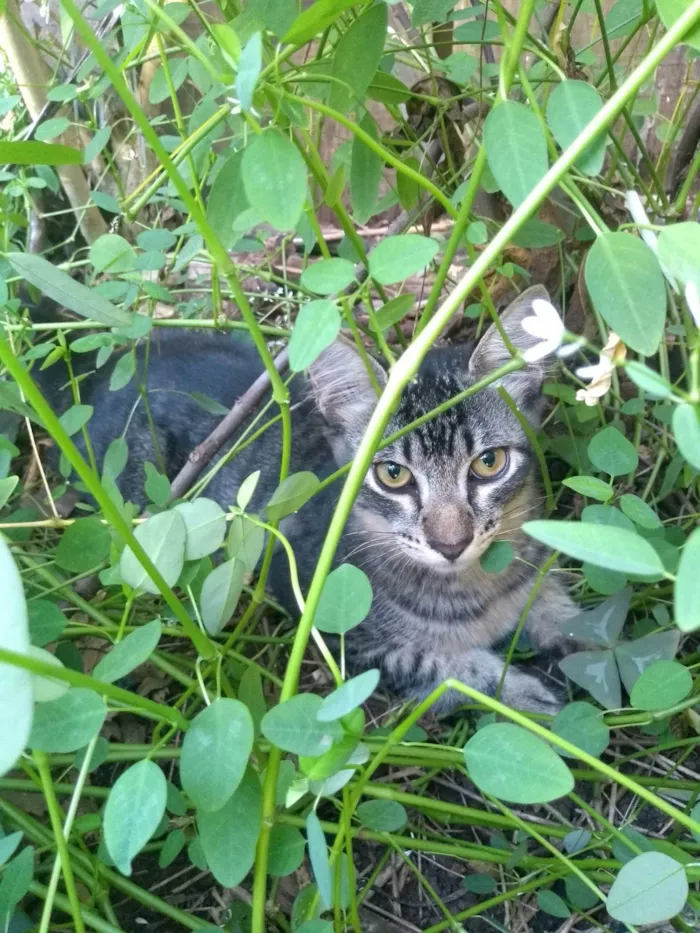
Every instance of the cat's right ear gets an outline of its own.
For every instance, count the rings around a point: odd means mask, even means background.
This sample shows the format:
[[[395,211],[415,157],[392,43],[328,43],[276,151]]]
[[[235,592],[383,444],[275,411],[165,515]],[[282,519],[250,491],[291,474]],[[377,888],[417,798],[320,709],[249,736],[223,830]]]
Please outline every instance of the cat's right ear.
[[[364,361],[351,341],[340,337],[323,352],[309,368],[308,377],[312,395],[320,412],[327,423],[348,432],[363,432],[377,402],[378,395]],[[388,376],[381,366],[368,355],[368,360],[377,384],[383,390]]]

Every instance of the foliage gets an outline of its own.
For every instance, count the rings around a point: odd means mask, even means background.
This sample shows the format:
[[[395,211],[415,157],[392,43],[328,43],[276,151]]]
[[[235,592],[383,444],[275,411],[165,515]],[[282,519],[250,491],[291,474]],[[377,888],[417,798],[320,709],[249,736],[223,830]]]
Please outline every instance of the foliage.
[[[184,929],[294,930],[309,933],[362,929],[384,865],[403,866],[433,911],[427,930],[466,929],[473,918],[517,898],[561,920],[604,904],[600,928],[671,920],[679,930],[697,927],[700,833],[697,775],[697,632],[700,628],[700,235],[697,155],[677,169],[696,89],[692,80],[666,108],[655,85],[660,63],[672,51],[693,71],[700,46],[700,1],[559,3],[543,30],[544,6],[533,3],[459,6],[449,0],[393,4],[352,0],[204,5],[133,0],[108,17],[100,37],[72,0],[48,8],[54,54],[47,75],[4,72],[0,83],[1,155],[0,376],[0,927],[49,929],[58,924],[119,933],[119,902]],[[378,669],[345,676],[344,635],[365,619],[377,594],[352,562],[331,569],[338,536],[402,389],[449,324],[462,336],[484,329],[505,287],[523,288],[549,255],[561,302],[585,309],[565,339],[593,364],[587,378],[568,360],[546,379],[546,421],[534,440],[546,495],[545,516],[525,522],[524,532],[561,554],[584,612],[561,625],[582,647],[559,662],[571,694],[555,718],[529,717],[456,682],[468,707],[459,720],[416,722],[440,697],[430,697],[413,710],[377,706]],[[229,504],[206,498],[211,471],[176,497],[160,463],[144,464],[148,514],[139,516],[117,489],[130,438],[114,438],[100,471],[73,446],[94,413],[80,401],[82,358],[98,369],[113,361],[110,391],[142,382],[133,348],[160,327],[203,325],[249,332],[270,376],[272,395],[261,430],[282,421],[280,485],[265,503],[255,497],[259,473],[250,475]],[[389,380],[356,457],[337,476],[337,514],[316,568],[300,568],[278,524],[326,488],[311,471],[288,475],[287,387],[265,341],[287,339],[292,377],[307,371],[343,328],[391,364]],[[230,912],[186,910],[143,882],[142,863],[166,871],[194,865],[213,885],[252,892]],[[285,554],[302,620],[290,630],[264,592],[273,544]],[[27,373],[69,359],[73,405],[57,419]],[[59,489],[44,488],[34,460],[35,438],[49,434],[60,452]],[[427,877],[420,853],[448,861],[464,901],[446,900]],[[480,562],[489,586],[516,557],[511,541],[497,541]],[[92,500],[68,519],[56,508],[73,470]],[[59,303],[71,319],[32,320],[22,287]],[[23,87],[45,88],[46,105],[35,125],[22,99]],[[400,215],[377,243],[364,225],[382,224],[388,210]],[[470,789],[469,806],[443,794],[449,779]],[[301,666],[312,637],[327,666]],[[294,881],[293,904],[278,899],[281,877]],[[227,412],[202,394],[194,400],[206,412]],[[524,362],[516,358],[489,376],[492,383]],[[54,239],[35,250],[34,224]],[[9,0],[0,25],[10,27],[16,4]],[[335,660],[324,636],[339,644]]]

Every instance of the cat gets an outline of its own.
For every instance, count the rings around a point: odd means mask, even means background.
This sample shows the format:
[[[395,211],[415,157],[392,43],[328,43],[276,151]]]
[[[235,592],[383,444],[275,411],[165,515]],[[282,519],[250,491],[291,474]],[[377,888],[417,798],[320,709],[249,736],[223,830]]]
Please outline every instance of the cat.
[[[384,685],[403,698],[423,698],[448,677],[494,696],[504,667],[496,646],[508,643],[548,552],[519,529],[522,523],[538,514],[533,455],[522,426],[492,383],[378,452],[358,495],[337,550],[336,563],[349,562],[361,567],[372,583],[373,599],[369,616],[345,638],[350,669],[380,668]],[[248,341],[218,333],[159,330],[151,336],[147,370],[148,401],[158,448],[134,382],[119,391],[109,392],[110,364],[81,381],[81,401],[95,408],[87,427],[98,466],[113,438],[125,433],[130,457],[117,483],[125,499],[144,506],[144,462],[164,462],[171,479],[217,423],[188,393],[204,393],[229,408],[263,370],[256,351]],[[323,480],[353,457],[378,398],[363,361],[350,343],[338,338],[291,386],[292,440],[290,472],[310,470]],[[511,356],[493,324],[473,349],[458,345],[430,350],[386,427],[387,437],[506,363]],[[215,474],[203,494],[226,506],[233,504],[242,480],[257,469],[261,474],[249,510],[262,510],[278,483],[281,430],[278,422]],[[295,551],[302,588],[308,586],[343,480],[328,486],[280,525]],[[557,574],[548,574],[529,612],[525,631],[537,649],[567,651],[560,624],[576,610]],[[509,706],[552,714],[560,707],[560,696],[535,675],[511,665],[502,684],[501,697]],[[534,429],[541,418],[543,366],[536,363],[503,378],[501,382]],[[533,342],[521,325],[536,298],[550,300],[543,286],[530,287],[500,317],[512,345],[522,350]],[[292,614],[297,611],[284,552],[280,549],[273,560],[269,581],[273,593]],[[478,560],[493,541],[511,541],[516,557],[501,573],[484,573]],[[55,365],[39,376],[46,393],[59,412],[70,404],[63,369]],[[447,711],[464,697],[445,694],[439,707]],[[372,360],[375,379],[384,386],[387,371]],[[137,351],[139,372],[144,368],[145,352],[142,344]]]

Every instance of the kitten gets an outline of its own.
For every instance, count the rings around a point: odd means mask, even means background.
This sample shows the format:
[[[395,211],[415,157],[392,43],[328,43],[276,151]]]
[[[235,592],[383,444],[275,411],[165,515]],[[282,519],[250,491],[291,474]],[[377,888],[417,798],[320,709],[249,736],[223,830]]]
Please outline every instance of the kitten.
[[[512,634],[547,552],[545,548],[519,531],[521,524],[536,514],[538,498],[533,472],[534,460],[521,425],[492,384],[379,451],[360,491],[340,543],[335,563],[350,562],[362,568],[372,582],[373,602],[369,617],[345,638],[349,659],[354,669],[381,668],[383,683],[402,697],[424,697],[449,676],[493,696],[504,666],[495,648]],[[171,479],[218,422],[185,393],[203,392],[229,408],[262,370],[256,351],[248,342],[222,335],[162,331],[152,336],[145,380],[160,455]],[[290,472],[310,470],[323,479],[353,457],[378,398],[362,361],[352,345],[339,340],[318,357],[305,378],[294,378],[291,387],[293,429]],[[108,366],[81,382],[81,402],[95,406],[88,428],[98,465],[112,439],[125,433],[130,457],[118,483],[125,498],[143,506],[144,461],[158,462],[147,416],[134,384],[111,393]],[[390,435],[495,370],[511,357],[493,325],[471,353],[463,345],[430,350],[413,382],[405,390],[385,434]],[[233,504],[241,481],[258,468],[262,472],[250,509],[261,511],[277,485],[281,433],[278,423],[216,474],[203,494],[226,506]],[[280,527],[294,548],[303,589],[308,586],[343,480],[322,491]],[[574,613],[573,605],[557,575],[546,576],[529,614],[525,630],[537,648],[562,648],[559,624]],[[552,712],[559,706],[557,696],[538,678],[511,665],[503,683],[503,702],[523,709]],[[537,428],[540,416],[543,368],[536,364],[506,377],[501,381],[531,424]],[[522,349],[533,341],[520,327],[536,298],[548,298],[545,288],[534,286],[521,295],[501,317],[511,343]],[[285,555],[280,549],[271,567],[270,588],[291,613],[296,612]],[[500,574],[481,571],[479,559],[493,541],[510,540],[517,556]],[[65,376],[54,366],[40,377],[55,404]],[[443,698],[443,710],[464,699],[457,694]],[[385,370],[373,363],[379,384],[387,382]],[[138,347],[139,370],[143,370],[144,347]]]

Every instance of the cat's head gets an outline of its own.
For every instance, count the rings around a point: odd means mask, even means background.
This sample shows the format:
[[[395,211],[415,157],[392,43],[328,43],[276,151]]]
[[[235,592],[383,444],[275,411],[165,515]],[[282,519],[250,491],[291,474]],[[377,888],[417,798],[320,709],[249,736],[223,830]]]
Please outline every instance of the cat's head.
[[[366,530],[377,543],[366,558],[402,557],[441,573],[453,574],[474,563],[495,538],[505,539],[528,518],[535,501],[532,483],[533,456],[523,427],[497,389],[502,385],[530,424],[536,428],[540,420],[543,367],[539,363],[515,372],[462,401],[377,452],[353,509],[356,527]],[[328,426],[328,435],[339,464],[352,458],[376,404],[377,393],[363,360],[351,345],[338,341],[318,358],[309,375],[316,403]],[[385,439],[480,380],[512,358],[495,326],[491,326],[472,351],[464,345],[429,351],[415,379],[407,386],[385,432]],[[521,327],[522,320],[531,314],[533,299],[549,299],[543,286],[533,286],[512,303],[499,318],[510,343],[522,351],[535,342]],[[387,373],[373,364],[374,380],[383,388]]]

